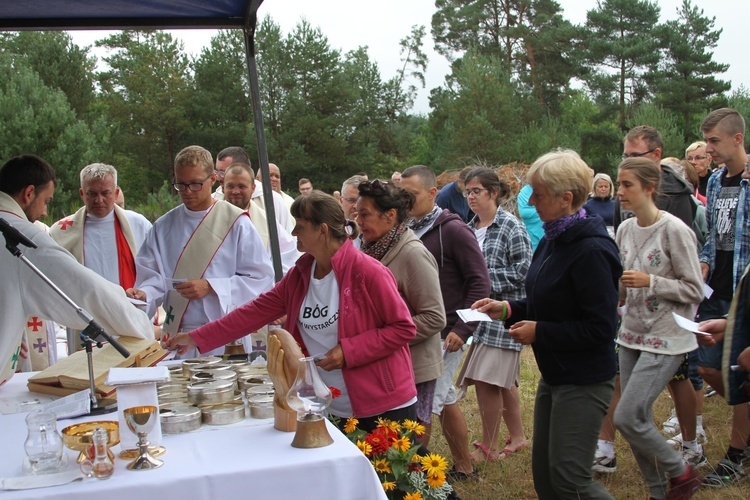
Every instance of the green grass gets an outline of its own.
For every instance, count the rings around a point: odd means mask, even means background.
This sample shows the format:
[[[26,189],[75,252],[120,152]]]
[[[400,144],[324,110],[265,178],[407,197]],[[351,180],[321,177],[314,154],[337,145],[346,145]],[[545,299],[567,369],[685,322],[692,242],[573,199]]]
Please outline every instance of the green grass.
[[[465,482],[454,485],[462,500],[532,499],[536,498],[531,469],[531,451],[530,447],[499,462],[487,463],[480,468],[481,482]],[[618,465],[616,473],[598,478],[616,499],[648,498],[648,491],[627,443],[618,433],[615,445]],[[731,409],[719,395],[705,399],[703,421],[708,437],[705,449],[710,464],[700,469],[703,474],[711,473],[711,468],[722,458],[727,448],[731,423]],[[531,349],[527,348],[522,353],[520,396],[522,415],[527,438],[531,443],[534,399],[539,376]],[[701,488],[693,498],[700,500],[745,500],[750,498],[750,479],[746,478],[737,485],[723,489]],[[481,439],[481,424],[474,390],[470,389],[466,398],[459,403],[466,417],[469,430],[469,442]],[[450,453],[441,431],[439,421],[435,417],[430,445],[431,450],[442,454],[450,459]],[[658,426],[670,416],[671,404],[666,390],[657,401],[654,407],[654,415]],[[500,434],[503,441],[508,434],[503,423]]]

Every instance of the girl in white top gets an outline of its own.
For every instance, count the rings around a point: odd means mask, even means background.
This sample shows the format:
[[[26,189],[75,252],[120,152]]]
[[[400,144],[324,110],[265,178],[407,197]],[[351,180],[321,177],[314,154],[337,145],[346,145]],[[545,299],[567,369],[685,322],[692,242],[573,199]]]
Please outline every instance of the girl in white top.
[[[652,405],[678,368],[684,354],[698,347],[693,334],[676,325],[672,312],[692,319],[695,305],[703,299],[702,278],[697,254],[695,236],[691,229],[676,217],[657,208],[654,202],[661,179],[660,167],[651,160],[642,158],[631,158],[623,161],[619,167],[617,195],[623,208],[632,210],[636,216],[620,224],[616,237],[624,270],[620,287],[620,303],[627,306],[618,337],[622,396],[615,413],[615,424],[629,443],[653,498],[664,498],[668,488],[671,496],[681,491],[687,499],[700,484],[701,478],[694,468],[683,463],[681,454],[671,448],[653,424]],[[671,478],[668,485],[665,473]]]

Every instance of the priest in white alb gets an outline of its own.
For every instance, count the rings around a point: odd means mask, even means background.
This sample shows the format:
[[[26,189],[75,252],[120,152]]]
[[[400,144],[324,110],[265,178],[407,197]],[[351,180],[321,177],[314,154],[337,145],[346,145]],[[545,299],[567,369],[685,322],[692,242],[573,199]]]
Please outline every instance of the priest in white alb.
[[[199,146],[189,146],[178,153],[175,159],[173,187],[178,191],[183,203],[158,219],[149,232],[136,260],[137,277],[135,287],[126,291],[130,297],[147,301],[147,311],[151,316],[162,303],[167,316],[161,329],[168,335],[189,331],[221,317],[233,308],[254,299],[274,285],[271,261],[247,213],[227,202],[214,200],[211,195],[211,189],[216,179],[211,153]],[[225,349],[219,348],[206,355],[221,355]],[[182,357],[195,357],[194,353],[187,353]]]
[[[19,247],[26,258],[34,264],[75,302],[90,314],[110,335],[153,338],[153,331],[146,315],[129,303],[121,287],[113,284],[78,263],[71,254],[53,241],[45,231],[34,226],[33,222],[46,214],[47,205],[51,201],[57,181],[53,169],[42,159],[31,154],[10,158],[0,169],[0,218],[31,240],[38,248]],[[0,290],[0,367],[5,367],[0,374],[0,386],[12,375],[19,361],[19,347],[24,328],[32,314],[39,318],[52,320],[79,329],[85,328],[86,324],[71,307],[48,286],[28,267],[4,248],[0,248],[0,266],[3,284]]]
[[[222,149],[217,156],[216,163],[216,173],[221,176],[222,184],[214,194],[214,199],[225,199],[223,180],[226,170],[229,166],[235,163],[241,163],[251,166],[251,163],[245,150],[241,147],[236,146],[233,146]],[[277,222],[291,234],[295,225],[294,219],[291,215],[290,208],[279,193],[272,189],[272,197],[275,215]],[[252,201],[260,208],[266,211],[262,184],[259,179],[256,179],[255,186],[251,196]]]
[[[223,187],[225,200],[239,208],[248,212],[252,222],[259,234],[267,252],[271,255],[270,239],[266,213],[261,207],[251,201],[251,196],[255,187],[255,182],[252,168],[248,165],[240,163],[234,163],[226,170]],[[296,263],[298,258],[302,255],[297,249],[296,239],[282,226],[277,221],[276,224],[283,275]]]
[[[79,193],[84,205],[72,215],[64,218],[51,226],[50,235],[56,242],[71,252],[80,263],[113,283],[118,284],[125,289],[132,288],[135,283],[135,259],[138,251],[151,227],[151,223],[144,216],[129,210],[124,210],[114,203],[120,191],[117,182],[117,171],[113,166],[100,163],[94,163],[83,168],[80,173],[80,186]]]

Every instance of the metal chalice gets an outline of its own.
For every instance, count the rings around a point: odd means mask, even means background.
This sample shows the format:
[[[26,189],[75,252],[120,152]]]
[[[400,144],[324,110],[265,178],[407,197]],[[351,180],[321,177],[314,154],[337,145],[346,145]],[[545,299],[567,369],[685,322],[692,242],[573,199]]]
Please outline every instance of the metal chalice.
[[[127,465],[127,470],[148,470],[155,469],[163,465],[163,461],[157,459],[152,456],[147,438],[147,434],[152,430],[159,416],[158,408],[154,406],[138,406],[130,408],[124,410],[124,417],[129,429],[138,436],[138,455],[133,462]]]

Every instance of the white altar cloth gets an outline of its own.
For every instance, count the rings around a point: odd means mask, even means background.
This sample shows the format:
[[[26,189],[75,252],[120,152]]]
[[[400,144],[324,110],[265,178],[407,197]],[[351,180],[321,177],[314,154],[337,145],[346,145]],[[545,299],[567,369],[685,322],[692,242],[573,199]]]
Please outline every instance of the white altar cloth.
[[[240,423],[229,426],[211,426],[217,430],[162,436],[167,452],[163,457],[164,467],[150,471],[128,471],[125,467],[128,461],[116,457],[114,475],[108,480],[87,479],[60,486],[18,491],[0,491],[0,500],[32,499],[77,500],[130,500],[144,498],[177,499],[270,499],[326,499],[369,500],[386,498],[379,481],[368,459],[337,429],[329,423],[329,431],[334,440],[332,446],[316,449],[297,449],[290,446],[294,434],[276,431],[270,423],[249,426]],[[26,434],[25,413],[10,415],[0,415],[4,451],[0,455],[0,478],[21,476]],[[26,382],[31,373],[15,375],[0,391],[0,398],[11,397],[27,392]],[[58,421],[58,431],[76,422],[94,420],[117,420],[117,413],[94,417],[85,417]],[[76,467],[76,453],[66,448],[72,467]],[[112,449],[117,455],[121,449],[118,444]]]

